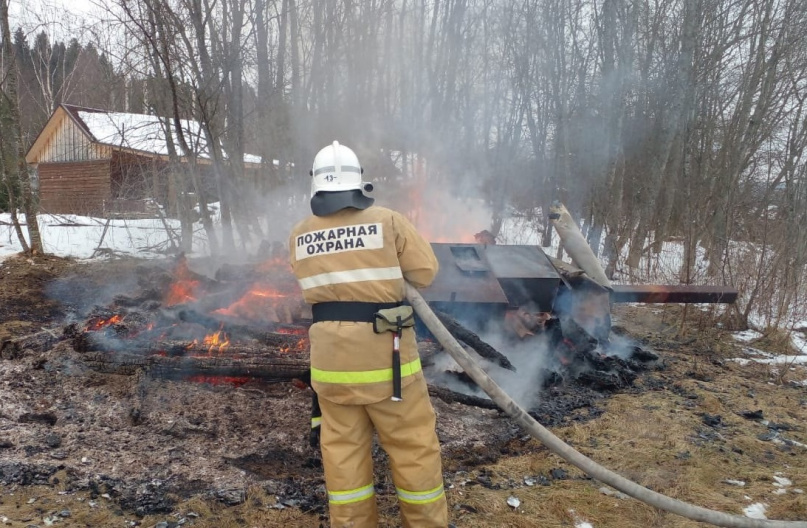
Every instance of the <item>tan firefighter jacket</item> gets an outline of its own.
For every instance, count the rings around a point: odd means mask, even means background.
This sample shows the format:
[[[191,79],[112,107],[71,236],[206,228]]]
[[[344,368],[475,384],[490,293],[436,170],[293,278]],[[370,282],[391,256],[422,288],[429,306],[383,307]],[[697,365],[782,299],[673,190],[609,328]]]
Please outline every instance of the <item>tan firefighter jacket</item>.
[[[372,206],[364,210],[348,208],[327,216],[310,216],[293,227],[289,242],[291,266],[300,284],[305,302],[311,304],[336,301],[352,301],[378,303],[401,302],[405,297],[404,279],[416,287],[429,286],[438,271],[438,263],[431,246],[404,216],[387,208]],[[380,401],[392,395],[392,356],[393,336],[392,332],[374,333],[372,322],[320,321],[310,327],[312,386],[320,397],[339,404],[364,405]],[[403,387],[423,377],[413,328],[405,328],[400,343],[402,382]]]

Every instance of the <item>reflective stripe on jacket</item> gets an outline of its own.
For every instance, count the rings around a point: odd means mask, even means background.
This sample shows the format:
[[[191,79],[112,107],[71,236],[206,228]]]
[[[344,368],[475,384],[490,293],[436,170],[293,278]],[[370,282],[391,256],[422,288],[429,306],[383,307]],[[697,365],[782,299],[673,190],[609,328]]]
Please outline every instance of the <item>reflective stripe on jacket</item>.
[[[438,265],[431,246],[401,214],[383,207],[373,206],[365,210],[345,209],[326,217],[311,216],[294,226],[289,241],[291,266],[300,284],[305,301],[310,304],[334,301],[353,301],[379,303],[399,302],[403,300],[405,279],[417,287],[429,286],[437,273]],[[391,396],[392,390],[392,372],[391,367],[392,333],[374,334],[371,323],[323,321],[312,325],[310,330],[312,385],[320,397],[342,404],[369,404]],[[404,387],[422,375],[413,328],[404,329],[401,341],[401,359]]]

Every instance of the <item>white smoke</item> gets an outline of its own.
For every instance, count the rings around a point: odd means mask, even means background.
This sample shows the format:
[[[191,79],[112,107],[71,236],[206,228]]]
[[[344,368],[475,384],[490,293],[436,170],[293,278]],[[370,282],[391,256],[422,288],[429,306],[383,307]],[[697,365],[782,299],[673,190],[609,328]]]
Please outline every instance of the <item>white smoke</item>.
[[[530,336],[523,340],[515,340],[501,331],[491,331],[479,336],[482,340],[488,343],[508,359],[516,369],[515,372],[504,368],[480,356],[467,346],[464,348],[480,366],[513,400],[526,409],[535,408],[540,400],[542,387],[547,375],[556,369],[556,364],[552,356],[548,341],[548,336],[542,335]],[[477,385],[461,382],[458,374],[462,373],[462,369],[447,352],[433,357],[433,366],[428,369],[430,381],[453,391],[482,398],[488,397]]]

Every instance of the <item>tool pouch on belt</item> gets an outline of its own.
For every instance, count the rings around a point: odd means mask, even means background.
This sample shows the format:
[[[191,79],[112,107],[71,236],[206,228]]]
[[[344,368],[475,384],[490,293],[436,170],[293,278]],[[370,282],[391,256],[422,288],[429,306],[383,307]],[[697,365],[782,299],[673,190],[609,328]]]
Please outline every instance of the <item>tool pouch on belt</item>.
[[[391,399],[394,401],[402,401],[402,380],[400,350],[400,340],[403,328],[414,326],[415,322],[413,307],[404,305],[396,307],[384,309],[380,310],[374,314],[373,326],[374,332],[379,334],[388,331],[393,333],[392,368],[393,380],[393,394]]]
[[[374,332],[380,334],[387,331],[397,333],[403,328],[415,326],[414,312],[412,307],[408,305],[403,305],[398,307],[383,309],[375,313],[375,317],[373,321],[373,328]],[[400,317],[400,329],[398,325]]]

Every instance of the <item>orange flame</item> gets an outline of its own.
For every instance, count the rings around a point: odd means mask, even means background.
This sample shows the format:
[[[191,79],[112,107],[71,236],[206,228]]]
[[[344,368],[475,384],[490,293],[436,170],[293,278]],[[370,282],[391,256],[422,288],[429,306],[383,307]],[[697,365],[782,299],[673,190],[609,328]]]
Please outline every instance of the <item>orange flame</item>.
[[[109,326],[122,322],[123,317],[117,314],[107,319],[97,319],[93,321],[87,326],[86,331],[97,331]]]
[[[237,301],[226,308],[216,310],[212,313],[223,315],[239,317],[244,317],[255,320],[264,319],[270,308],[274,308],[279,302],[279,301],[288,297],[288,295],[266,287],[258,286],[248,292]]]
[[[222,352],[228,347],[230,343],[229,339],[225,333],[221,330],[216,332],[205,337],[203,341],[203,345],[209,346],[209,353],[214,349],[212,348],[218,347],[218,351]]]
[[[299,286],[291,270],[288,260],[283,258],[269,258],[255,267],[255,272],[260,275],[260,280],[254,283],[248,291],[239,299],[226,307],[215,310],[214,314],[247,319],[257,322],[273,322],[292,323],[303,305],[302,296]]]
[[[296,344],[292,346],[290,345],[280,349],[281,352],[286,353],[293,353],[302,352],[306,351],[309,347],[309,342],[308,338],[301,338]]]
[[[176,282],[172,284],[164,299],[164,305],[171,306],[196,300],[198,296],[199,281],[194,279],[185,259],[180,260],[174,273],[177,278]]]
[[[214,350],[219,353],[223,353],[228,348],[230,344],[229,338],[225,332],[221,330],[207,335],[203,339],[201,344],[208,348],[208,354],[212,354]],[[188,350],[199,346],[198,340],[195,340],[187,346]]]
[[[212,313],[228,316],[249,319],[253,321],[282,323],[289,324],[293,322],[297,313],[303,305],[302,295],[290,293],[285,293],[265,285],[256,285],[238,300],[226,308],[217,309]]]
[[[164,301],[165,306],[171,306],[196,300],[195,291],[198,286],[198,281],[181,281],[172,285]]]

